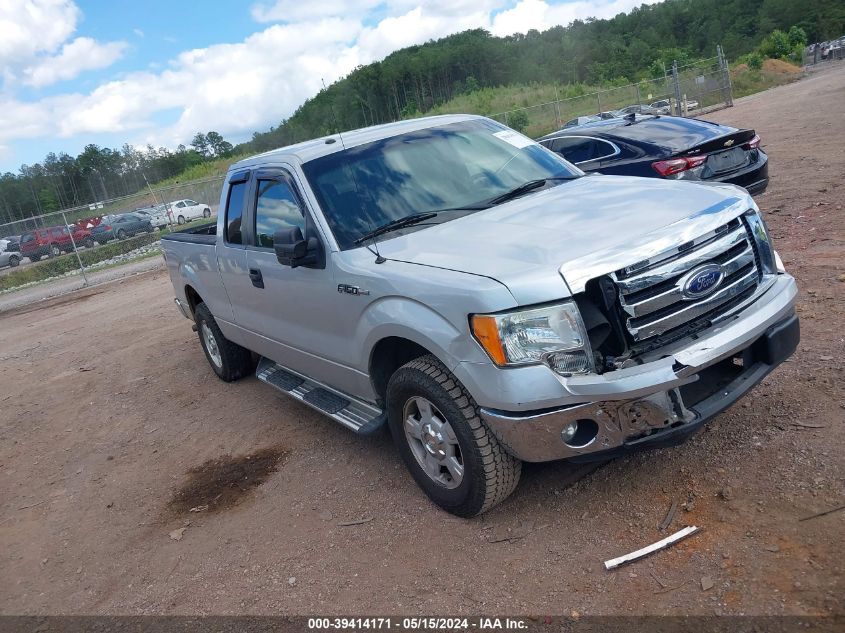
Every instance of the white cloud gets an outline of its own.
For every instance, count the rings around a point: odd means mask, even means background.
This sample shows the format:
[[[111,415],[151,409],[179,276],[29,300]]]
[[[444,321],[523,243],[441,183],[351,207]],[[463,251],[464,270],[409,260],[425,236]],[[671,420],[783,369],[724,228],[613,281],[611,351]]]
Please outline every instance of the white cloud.
[[[145,35],[143,30],[139,28],[135,28],[134,27],[133,32],[137,37],[142,38],[145,36]]]
[[[111,42],[102,44],[88,37],[79,37],[63,46],[58,55],[40,58],[36,64],[23,70],[24,82],[28,85],[35,87],[43,87],[59,81],[72,79],[85,71],[108,67],[121,57],[127,46],[126,42]]]
[[[109,66],[121,56],[126,46],[123,42],[100,43],[90,37],[81,37],[68,41],[75,31],[81,15],[79,8],[70,0],[1,0],[0,5],[0,66],[5,87],[21,81],[33,87],[43,87],[59,81],[71,79],[85,71]]]
[[[338,16],[350,17],[361,15],[381,4],[383,0],[322,0],[318,2],[314,1],[292,0],[277,0],[272,3],[256,3],[251,8],[251,16],[258,22],[285,22],[289,23],[316,20]]]
[[[0,67],[9,68],[28,62],[39,53],[51,53],[61,46],[75,31],[80,12],[77,6],[70,0],[3,0],[0,5]]]
[[[351,72],[356,66],[380,59],[397,49],[471,28],[486,28],[499,35],[541,29],[590,16],[609,17],[639,4],[644,0],[582,0],[552,5],[541,0],[465,0],[327,0],[319,3],[288,0],[266,2],[251,7],[254,18],[273,23],[240,42],[219,44],[183,52],[162,66],[128,73],[103,83],[88,93],[71,92],[31,101],[19,100],[7,91],[0,93],[0,146],[23,138],[74,137],[84,143],[98,142],[98,134],[125,133],[125,138],[139,145],[149,143],[171,147],[188,142],[197,131],[216,130],[233,139],[275,125],[321,89],[322,78],[328,84]],[[39,3],[64,25],[62,29],[39,14],[27,19],[33,40],[35,24],[46,30],[38,45],[30,43],[24,53],[13,52],[18,75],[35,87],[76,76],[82,70],[107,66],[120,56],[126,45],[118,42],[103,44],[82,36],[68,42],[81,15],[72,2],[53,0],[0,0],[0,32],[4,24],[6,5],[14,1],[19,8]],[[16,50],[0,38],[0,56]],[[172,123],[161,126],[162,117],[175,117]],[[384,16],[376,22],[372,15]]]
[[[494,35],[503,36],[526,32],[532,29],[540,31],[559,25],[566,25],[577,19],[591,17],[606,19],[644,4],[654,4],[662,0],[578,0],[551,5],[542,0],[520,0],[513,8],[500,12],[494,17],[490,30]]]

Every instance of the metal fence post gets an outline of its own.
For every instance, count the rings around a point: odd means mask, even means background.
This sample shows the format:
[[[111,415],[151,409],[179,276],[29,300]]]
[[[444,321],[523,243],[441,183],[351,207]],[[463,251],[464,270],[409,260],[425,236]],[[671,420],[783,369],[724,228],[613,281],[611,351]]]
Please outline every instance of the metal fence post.
[[[721,84],[723,88],[723,100],[728,107],[733,107],[732,92],[732,84],[730,76],[729,67],[722,48],[721,45],[717,45],[717,55],[719,66],[722,76]]]
[[[83,278],[84,282],[84,286],[88,286],[88,282],[84,266],[81,260],[75,240],[73,236],[73,231],[69,227],[66,216],[64,211],[62,211],[62,216],[65,230],[68,230],[69,235],[71,239],[72,246],[78,262]]]
[[[557,85],[555,85],[555,101],[556,119],[557,127],[560,128],[561,126],[560,102]]]
[[[682,101],[681,88],[678,70],[677,60],[674,60],[672,67],[672,76],[673,86],[676,104],[676,112],[677,116],[683,116],[682,107]]]
[[[598,112],[601,113],[602,111],[602,106],[600,98],[600,92],[597,92],[596,95],[598,107]]]

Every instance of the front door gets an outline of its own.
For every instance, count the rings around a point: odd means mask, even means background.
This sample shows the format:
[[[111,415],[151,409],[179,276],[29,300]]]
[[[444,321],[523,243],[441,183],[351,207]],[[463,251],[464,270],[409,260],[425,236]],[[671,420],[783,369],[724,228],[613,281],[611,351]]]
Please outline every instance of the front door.
[[[248,209],[247,264],[252,285],[250,300],[239,305],[238,324],[260,336],[261,349],[273,360],[310,377],[343,389],[349,389],[354,382],[346,368],[336,365],[338,350],[332,343],[334,326],[338,317],[339,301],[331,266],[331,258],[323,246],[325,241],[313,221],[290,171],[283,168],[270,168],[256,172]],[[320,241],[323,254],[317,267],[292,267],[280,264],[273,248],[273,237],[276,231],[298,227],[306,238],[315,237]]]

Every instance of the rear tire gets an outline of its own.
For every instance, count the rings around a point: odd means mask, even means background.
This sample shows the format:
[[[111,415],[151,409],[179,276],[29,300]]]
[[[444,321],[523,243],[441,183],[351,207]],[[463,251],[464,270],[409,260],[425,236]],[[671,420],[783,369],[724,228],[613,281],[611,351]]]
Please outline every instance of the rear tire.
[[[211,214],[211,213],[210,209],[204,209],[203,212],[203,217],[206,218],[210,218]]]
[[[31,262],[35,263],[39,261],[40,261],[41,257],[40,255],[29,255],[28,258],[29,258]]]
[[[122,240],[126,239],[127,235],[125,229],[121,229],[117,232],[116,236],[118,240]]]
[[[220,379],[227,382],[235,381],[251,373],[254,367],[252,355],[250,351],[230,341],[225,338],[210,311],[204,303],[200,303],[195,308],[194,317],[201,346],[211,367]]]
[[[50,246],[50,251],[49,256],[52,257],[57,257],[61,254],[61,250],[58,246],[54,245]]]
[[[86,248],[93,248],[94,244],[94,240],[90,237],[85,237],[82,243],[82,245]]]
[[[16,267],[18,266],[20,262],[20,258],[18,256],[12,255],[9,259],[9,266],[12,267]]]
[[[436,504],[448,512],[463,517],[472,517],[487,511],[508,497],[517,486],[521,472],[521,461],[508,454],[496,438],[481,421],[475,401],[449,370],[434,355],[427,355],[407,363],[393,374],[387,387],[388,423],[397,449],[416,482]],[[423,413],[426,408],[431,415]]]

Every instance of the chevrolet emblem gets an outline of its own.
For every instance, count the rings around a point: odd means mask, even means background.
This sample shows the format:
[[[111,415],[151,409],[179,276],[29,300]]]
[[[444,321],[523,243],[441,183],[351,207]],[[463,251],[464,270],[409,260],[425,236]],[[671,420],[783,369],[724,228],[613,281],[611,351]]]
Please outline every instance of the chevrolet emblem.
[[[724,144],[725,147],[729,147],[733,145],[734,144],[734,140],[732,139],[728,139]]]

